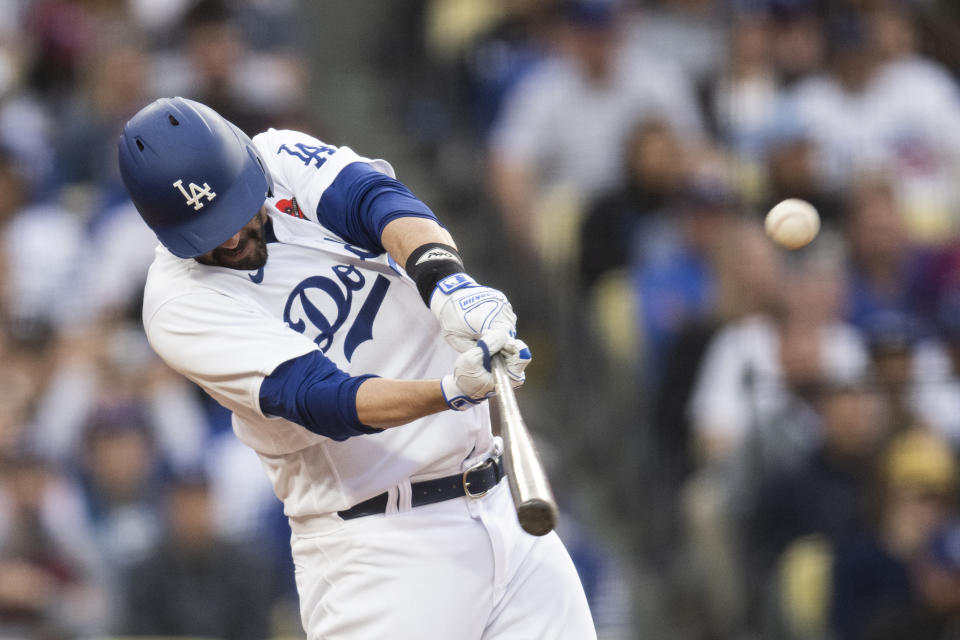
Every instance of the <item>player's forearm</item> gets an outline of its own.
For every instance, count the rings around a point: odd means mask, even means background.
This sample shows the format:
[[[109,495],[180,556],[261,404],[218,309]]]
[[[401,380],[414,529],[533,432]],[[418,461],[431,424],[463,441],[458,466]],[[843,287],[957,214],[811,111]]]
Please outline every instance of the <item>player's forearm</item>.
[[[393,220],[385,226],[381,235],[381,242],[383,246],[398,264],[405,265],[408,257],[416,248],[429,243],[440,243],[456,247],[453,239],[448,231],[431,219],[415,217],[401,217]]]
[[[359,421],[368,426],[378,428],[387,428],[403,425],[423,417],[449,409],[442,394],[439,380],[402,380],[379,378],[371,378],[364,381],[357,390],[356,399],[356,410]]]

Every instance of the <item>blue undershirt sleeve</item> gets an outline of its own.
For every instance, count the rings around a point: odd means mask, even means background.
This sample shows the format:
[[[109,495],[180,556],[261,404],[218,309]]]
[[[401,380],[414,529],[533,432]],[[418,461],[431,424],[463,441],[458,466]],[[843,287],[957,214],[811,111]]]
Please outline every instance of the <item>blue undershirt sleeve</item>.
[[[340,441],[358,435],[379,433],[383,430],[363,425],[358,419],[356,405],[357,389],[364,380],[377,376],[367,375],[352,377],[339,369],[319,351],[312,352],[287,361],[278,366],[262,383],[259,396],[261,409],[264,414],[282,417],[303,426],[312,432]]]
[[[384,251],[380,238],[383,228],[391,221],[400,217],[419,217],[437,220],[435,214],[404,185],[395,179],[378,171],[365,162],[355,162],[346,166],[323,193],[316,211],[319,222],[348,242],[360,248],[379,253]]]

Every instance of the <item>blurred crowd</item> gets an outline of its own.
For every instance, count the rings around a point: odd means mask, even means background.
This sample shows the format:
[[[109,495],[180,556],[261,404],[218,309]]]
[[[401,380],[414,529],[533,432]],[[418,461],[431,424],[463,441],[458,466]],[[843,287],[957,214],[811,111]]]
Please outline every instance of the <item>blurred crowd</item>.
[[[584,580],[602,638],[859,640],[947,638],[960,631],[960,90],[960,4],[945,0],[373,0],[352,3],[370,57],[324,61],[369,75],[385,130],[383,148],[356,150],[393,161],[403,179],[415,165],[430,175],[428,203],[455,229],[469,263],[509,293],[536,358],[523,399],[532,424],[539,425],[564,511],[561,529]],[[117,173],[114,145],[125,120],[156,96],[181,95],[208,103],[251,135],[269,126],[298,128],[322,137],[337,126],[312,106],[340,88],[316,85],[306,16],[323,14],[310,0],[0,0],[0,525],[0,637],[49,639],[155,634],[242,638],[299,635],[286,521],[255,456],[232,436],[228,413],[153,357],[139,323],[140,294],[156,241],[127,200]],[[824,227],[810,247],[787,253],[763,234],[763,212],[786,197],[803,197],[818,208]],[[344,42],[362,37],[343,27]]]
[[[423,65],[434,70],[433,98],[483,154],[484,195],[508,241],[505,250],[537,283],[517,301],[524,333],[554,367],[532,385],[568,381],[554,396],[575,395],[571,424],[558,437],[585,430],[571,459],[594,467],[580,479],[616,515],[637,574],[651,576],[654,615],[636,618],[636,637],[876,640],[953,638],[960,630],[960,513],[957,501],[960,424],[960,4],[922,0],[616,0],[468,2],[425,2]],[[818,208],[824,229],[807,249],[779,250],[763,233],[763,214],[788,196],[806,199]],[[435,128],[415,120],[410,132],[428,145],[438,139]],[[536,340],[540,328],[553,340]]]
[[[0,256],[4,272],[0,294],[0,544],[0,637],[39,639],[102,637],[107,633],[260,639],[298,629],[287,524],[255,455],[233,438],[228,414],[159,362],[147,346],[140,323],[141,288],[157,242],[126,198],[116,165],[116,141],[126,120],[155,96],[183,94],[209,103],[251,134],[266,128],[304,121],[307,77],[293,39],[297,3],[285,0],[238,2],[176,0],[3,0],[0,4]]]

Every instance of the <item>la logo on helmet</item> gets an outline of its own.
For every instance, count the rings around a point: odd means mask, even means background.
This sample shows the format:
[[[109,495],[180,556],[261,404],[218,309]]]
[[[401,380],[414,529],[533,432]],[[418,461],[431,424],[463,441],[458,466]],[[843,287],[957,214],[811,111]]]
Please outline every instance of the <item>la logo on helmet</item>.
[[[217,194],[211,191],[210,187],[205,181],[202,188],[196,184],[191,182],[188,186],[190,191],[189,195],[183,185],[182,179],[179,179],[172,185],[180,191],[185,198],[187,206],[193,206],[195,210],[200,210],[204,205],[200,198],[206,197],[208,202],[213,200]]]

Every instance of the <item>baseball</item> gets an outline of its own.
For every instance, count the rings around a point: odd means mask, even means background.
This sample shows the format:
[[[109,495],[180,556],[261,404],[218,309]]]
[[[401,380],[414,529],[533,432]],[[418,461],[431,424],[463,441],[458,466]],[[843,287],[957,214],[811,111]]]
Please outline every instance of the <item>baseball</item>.
[[[805,200],[790,198],[782,201],[773,207],[765,217],[765,230],[768,236],[781,246],[788,249],[798,249],[810,243],[818,234],[820,227],[820,219],[815,207]]]

